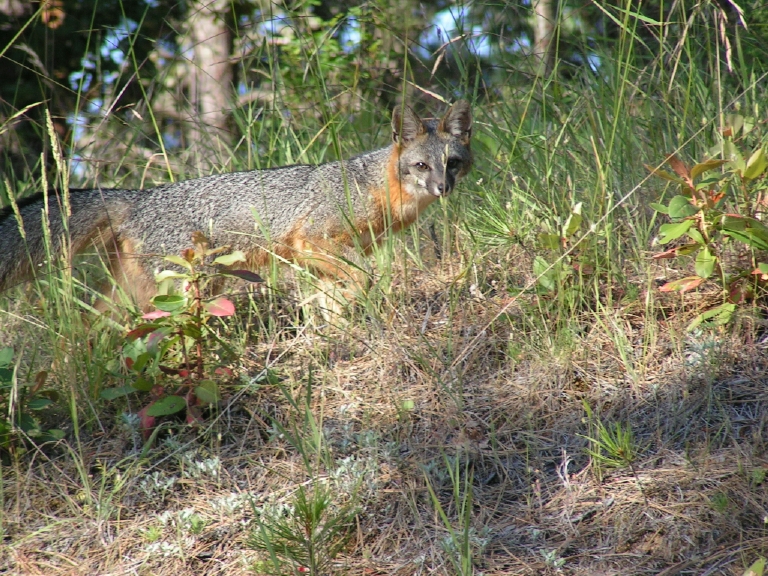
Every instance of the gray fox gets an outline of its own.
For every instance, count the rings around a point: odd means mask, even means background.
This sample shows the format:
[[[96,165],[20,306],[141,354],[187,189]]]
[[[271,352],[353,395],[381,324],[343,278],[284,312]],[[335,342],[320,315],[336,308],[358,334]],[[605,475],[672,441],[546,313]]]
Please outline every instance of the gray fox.
[[[473,164],[470,146],[472,122],[470,105],[462,99],[451,106],[441,119],[421,119],[407,105],[393,109],[391,145],[344,160],[317,165],[294,165],[270,169],[220,174],[139,190],[113,189],[71,190],[70,215],[65,229],[60,196],[49,195],[49,221],[53,251],[60,253],[66,240],[69,244],[68,254],[78,253],[93,244],[106,249],[114,278],[142,310],[146,308],[156,289],[154,278],[164,255],[177,254],[190,246],[192,235],[199,230],[207,237],[211,246],[240,250],[247,256],[246,268],[253,269],[266,263],[272,254],[308,267],[325,279],[359,281],[359,268],[353,265],[356,259],[355,245],[367,253],[389,231],[395,232],[412,224],[419,214],[437,198],[448,195]],[[17,211],[8,206],[0,212],[0,291],[30,277],[46,257],[43,232],[44,198],[42,193],[18,202]]]

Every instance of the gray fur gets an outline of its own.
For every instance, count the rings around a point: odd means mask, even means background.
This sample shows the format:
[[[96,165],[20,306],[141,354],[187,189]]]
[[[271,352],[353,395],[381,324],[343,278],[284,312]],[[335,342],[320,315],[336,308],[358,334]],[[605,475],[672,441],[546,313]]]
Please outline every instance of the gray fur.
[[[192,234],[199,230],[209,238],[211,246],[227,246],[249,252],[263,248],[269,250],[297,235],[326,252],[337,249],[337,254],[348,254],[352,238],[361,239],[364,250],[387,230],[366,237],[368,223],[381,219],[381,200],[376,199],[398,183],[414,200],[402,209],[414,212],[402,220],[405,227],[434,199],[451,193],[458,179],[468,172],[472,161],[469,145],[471,114],[468,103],[459,100],[441,120],[422,121],[409,107],[393,111],[393,144],[349,159],[315,166],[297,165],[265,170],[221,174],[140,190],[100,189],[71,192],[72,215],[65,231],[55,197],[50,198],[50,222],[55,251],[60,251],[60,240],[69,234],[74,252],[82,249],[95,240],[119,255],[121,241],[129,241],[141,260],[142,273],[150,278],[162,255],[177,254],[192,245]],[[19,205],[27,239],[23,241],[14,214],[6,208],[0,216],[0,290],[26,278],[45,258],[41,220],[42,194]],[[389,164],[394,152],[400,156],[394,171],[395,183],[390,182]]]

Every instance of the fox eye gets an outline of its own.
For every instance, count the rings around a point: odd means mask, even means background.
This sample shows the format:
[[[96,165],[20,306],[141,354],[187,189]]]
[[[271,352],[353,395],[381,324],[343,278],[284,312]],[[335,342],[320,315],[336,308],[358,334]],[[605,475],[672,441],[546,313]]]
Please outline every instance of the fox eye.
[[[425,171],[429,170],[429,166],[426,163],[422,162],[416,162],[414,166],[420,171],[424,172]]]
[[[446,165],[447,168],[452,170],[458,167],[460,163],[460,160],[455,158],[450,158],[452,159],[449,159]]]

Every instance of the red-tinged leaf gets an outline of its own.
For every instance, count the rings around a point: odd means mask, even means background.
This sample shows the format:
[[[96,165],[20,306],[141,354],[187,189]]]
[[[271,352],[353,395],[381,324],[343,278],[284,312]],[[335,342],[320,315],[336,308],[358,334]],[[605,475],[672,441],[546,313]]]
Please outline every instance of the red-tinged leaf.
[[[198,406],[188,406],[186,414],[186,423],[191,426],[199,426],[205,423],[200,409]]]
[[[167,317],[171,315],[170,313],[165,311],[160,310],[156,310],[145,314],[141,316],[142,319],[149,320],[155,320],[163,317]]]
[[[144,324],[128,332],[126,339],[130,341],[139,339],[157,330],[159,326],[152,324]]]
[[[221,366],[216,368],[214,372],[215,374],[224,376],[233,377],[234,373],[230,368]]]
[[[728,296],[728,302],[739,305],[744,303],[751,299],[753,295],[751,288],[742,282],[735,282],[730,286]]]
[[[234,303],[225,298],[218,298],[205,304],[205,306],[209,314],[218,317],[225,317],[234,315],[235,311]]]
[[[718,192],[714,189],[710,189],[709,192],[709,200],[712,206],[716,205],[725,195],[725,193],[723,192]]]
[[[757,268],[756,268],[750,273],[753,275],[760,275],[760,280],[764,281],[768,280],[768,264],[760,263]]]
[[[170,332],[170,328],[165,328],[163,329],[159,329],[153,332],[148,338],[146,343],[147,351],[152,354],[156,354],[160,343]]]
[[[669,259],[677,257],[677,248],[672,248],[674,249],[667,250],[663,252],[652,255],[652,259]]]
[[[180,377],[185,378],[189,378],[190,374],[190,371],[187,369],[179,369],[178,373]]]
[[[660,253],[655,254],[650,258],[655,259],[669,259],[677,257],[681,255],[681,252],[685,252],[693,249],[698,248],[699,245],[694,243],[695,244],[687,244],[675,247]]]
[[[732,137],[733,135],[733,128],[731,127],[727,127],[721,130],[722,134],[725,137]]]
[[[35,379],[35,383],[30,391],[30,395],[34,395],[38,393],[45,384],[48,376],[48,371],[41,371],[36,374]]]
[[[259,275],[249,270],[241,269],[234,269],[222,271],[222,274],[236,277],[249,282],[256,283],[263,283],[264,281]]]
[[[156,417],[170,415],[180,411],[186,407],[186,403],[185,399],[179,396],[172,395],[170,396],[166,396],[153,402],[148,406],[146,408],[146,414],[149,416],[154,416]]]
[[[126,367],[130,370],[132,370],[134,364],[134,360],[132,358],[128,357],[126,357],[125,360]]]
[[[573,263],[573,268],[575,271],[585,275],[589,275],[594,273],[594,266],[587,264]]]
[[[187,262],[190,263],[194,260],[195,254],[195,250],[191,248],[186,248],[188,249],[184,249],[181,253],[181,257]]]
[[[208,249],[209,241],[208,237],[204,235],[201,231],[198,230],[193,233],[191,237],[193,244],[201,249],[201,253]]]
[[[654,175],[669,181],[675,182],[683,185],[687,185],[685,181],[677,176],[659,168],[656,168],[648,164],[644,164],[645,168]]]
[[[162,365],[158,365],[159,370],[164,374],[168,375],[175,376],[179,375],[181,371],[180,369],[174,368],[168,366]]]
[[[662,292],[671,292],[678,291],[682,293],[695,289],[705,280],[698,276],[692,276],[666,283],[658,289]]]
[[[677,175],[685,181],[689,186],[693,188],[693,183],[690,170],[685,163],[674,154],[670,154],[666,157],[666,161]]]
[[[140,410],[138,414],[139,418],[142,435],[145,442],[148,440],[156,424],[156,417],[147,414],[148,409],[155,403],[151,403]]]

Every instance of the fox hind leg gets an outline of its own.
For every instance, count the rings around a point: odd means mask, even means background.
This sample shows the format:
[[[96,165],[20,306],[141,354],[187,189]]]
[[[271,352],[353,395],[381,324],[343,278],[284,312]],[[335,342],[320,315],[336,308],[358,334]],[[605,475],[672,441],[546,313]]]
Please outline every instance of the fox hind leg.
[[[146,260],[137,251],[134,243],[128,239],[111,239],[104,245],[108,247],[109,266],[112,278],[106,281],[101,291],[105,296],[97,301],[95,308],[102,313],[107,311],[111,308],[110,303],[120,301],[121,294],[128,298],[142,311],[148,311],[151,306],[150,301],[157,291],[154,275],[146,266]]]

